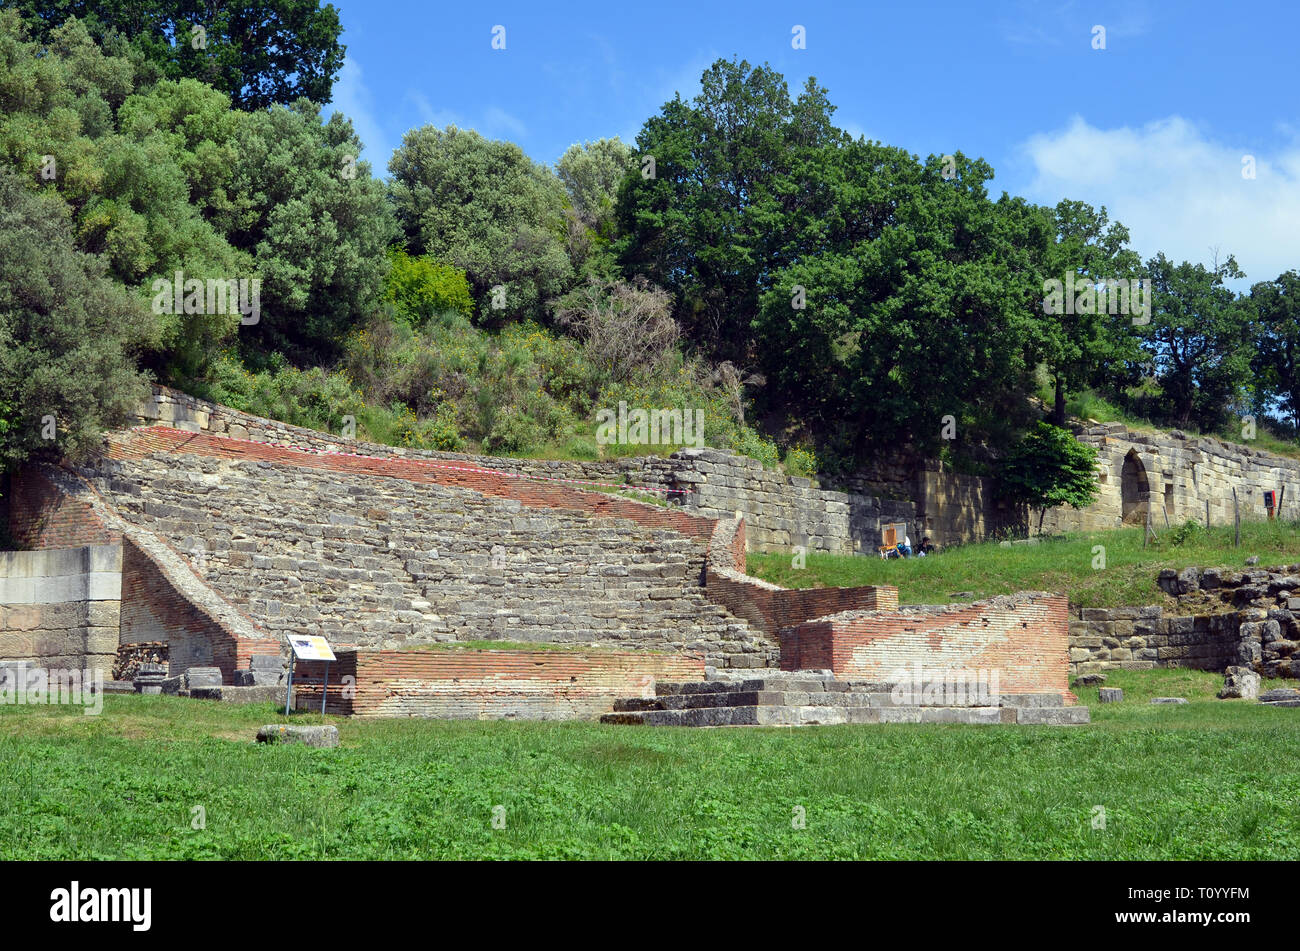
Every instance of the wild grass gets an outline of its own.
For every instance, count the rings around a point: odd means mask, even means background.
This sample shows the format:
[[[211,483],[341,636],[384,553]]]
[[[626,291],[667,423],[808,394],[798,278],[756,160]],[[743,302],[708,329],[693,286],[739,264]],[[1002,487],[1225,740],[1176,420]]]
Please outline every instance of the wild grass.
[[[794,555],[749,553],[748,573],[789,588],[886,584],[898,586],[901,603],[934,604],[951,602],[955,593],[968,592],[977,598],[1029,590],[1065,591],[1075,605],[1098,607],[1166,603],[1166,597],[1155,585],[1160,569],[1194,566],[1214,566],[1242,569],[1248,557],[1257,556],[1261,567],[1300,562],[1300,522],[1242,522],[1240,547],[1234,547],[1232,526],[1157,528],[1157,539],[1144,548],[1141,527],[1045,538],[1037,544],[976,543],[954,547],[925,558],[881,560],[874,556],[808,553],[805,568],[795,567]]]
[[[109,696],[99,718],[52,707],[0,707],[0,857],[7,859],[403,859],[558,858],[581,859],[1294,859],[1300,856],[1300,711],[1211,698],[1219,676],[1189,671],[1115,672],[1108,684],[1125,688],[1125,702],[1093,707],[1093,725],[1080,727],[873,725],[788,729],[662,729],[561,723],[336,720],[343,743],[337,750],[258,746],[252,739],[259,724],[282,720],[274,709],[160,697]],[[1181,694],[1192,702],[1179,706],[1149,705],[1149,696]],[[1106,828],[1092,828],[1097,805],[1105,809]],[[795,828],[796,806],[806,815],[806,828]],[[294,722],[321,722],[317,715],[294,716]],[[1095,689],[1082,689],[1082,700],[1095,703]]]

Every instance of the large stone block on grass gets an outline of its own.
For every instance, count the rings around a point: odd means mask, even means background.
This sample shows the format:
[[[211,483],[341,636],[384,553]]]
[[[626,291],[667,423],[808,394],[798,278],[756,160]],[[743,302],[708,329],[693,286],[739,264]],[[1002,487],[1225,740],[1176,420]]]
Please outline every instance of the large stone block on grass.
[[[261,727],[257,734],[257,741],[263,743],[298,744],[319,748],[336,747],[340,744],[337,728],[331,725],[315,726],[304,726],[280,724],[272,724]]]
[[[1254,699],[1258,698],[1261,679],[1259,674],[1249,668],[1238,666],[1229,666],[1225,671],[1225,682],[1224,686],[1217,695],[1220,699],[1237,698]]]

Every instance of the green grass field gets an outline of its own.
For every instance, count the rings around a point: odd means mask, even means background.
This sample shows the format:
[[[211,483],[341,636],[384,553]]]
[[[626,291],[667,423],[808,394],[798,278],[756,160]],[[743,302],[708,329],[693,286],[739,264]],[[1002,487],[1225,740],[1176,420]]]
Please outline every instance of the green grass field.
[[[792,568],[792,555],[749,553],[749,574],[789,588],[886,584],[898,586],[901,603],[934,604],[951,602],[954,592],[970,591],[976,598],[1027,590],[1068,591],[1072,604],[1094,607],[1172,603],[1155,585],[1160,569],[1193,566],[1244,567],[1246,558],[1258,555],[1260,567],[1300,562],[1300,523],[1275,521],[1242,523],[1242,546],[1234,549],[1232,527],[1191,530],[1176,544],[1177,529],[1158,528],[1158,539],[1144,550],[1141,527],[1118,529],[1100,533],[1047,537],[1040,544],[1003,547],[996,541],[958,546],[926,558],[893,559],[808,553],[805,568]],[[1105,568],[1095,568],[1096,546],[1104,546]]]
[[[1206,672],[1113,672],[1107,685],[1125,687],[1125,703],[1093,707],[1093,725],[1075,728],[875,725],[787,729],[668,729],[539,723],[337,720],[343,747],[333,750],[259,746],[251,741],[259,724],[281,720],[269,705],[252,708],[166,697],[108,696],[102,717],[89,717],[70,707],[0,707],[0,857],[7,859],[233,859],[638,858],[661,859],[893,858],[1294,859],[1300,852],[1300,712],[1212,698],[1222,678]],[[1154,695],[1185,695],[1188,705],[1151,706]],[[1105,807],[1106,829],[1091,828],[1095,805]],[[805,810],[806,829],[792,828],[796,806]],[[492,828],[493,808],[503,806],[504,828]],[[196,806],[205,810],[206,828],[193,829]],[[1096,689],[1083,689],[1080,699],[1095,705]]]

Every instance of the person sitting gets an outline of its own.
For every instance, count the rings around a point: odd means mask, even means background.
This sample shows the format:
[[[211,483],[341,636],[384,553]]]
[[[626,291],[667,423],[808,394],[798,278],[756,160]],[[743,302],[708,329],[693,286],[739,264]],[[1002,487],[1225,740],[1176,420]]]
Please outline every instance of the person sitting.
[[[905,558],[910,556],[912,552],[910,541],[910,537],[905,535],[903,541],[897,545],[897,549],[901,557]]]
[[[918,557],[923,557],[934,552],[935,548],[929,537],[924,537],[922,544],[917,548],[917,552]]]

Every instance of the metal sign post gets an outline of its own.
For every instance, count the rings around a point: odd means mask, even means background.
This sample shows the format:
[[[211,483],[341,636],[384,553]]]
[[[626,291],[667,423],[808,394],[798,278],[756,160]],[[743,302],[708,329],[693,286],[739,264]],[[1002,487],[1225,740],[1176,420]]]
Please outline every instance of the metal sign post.
[[[328,683],[328,668],[330,662],[337,659],[326,638],[319,636],[311,636],[291,635],[289,639],[294,661],[299,660],[319,660],[325,662],[325,674],[322,683],[322,696],[321,713],[324,715]],[[289,715],[294,663],[291,663],[286,696],[286,709],[285,716]]]
[[[289,716],[292,691],[293,675],[295,663],[291,661],[289,665],[289,670],[287,682],[286,696],[285,717]]]

